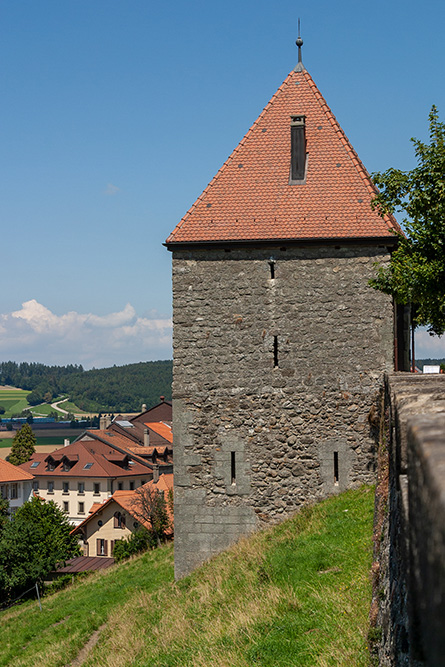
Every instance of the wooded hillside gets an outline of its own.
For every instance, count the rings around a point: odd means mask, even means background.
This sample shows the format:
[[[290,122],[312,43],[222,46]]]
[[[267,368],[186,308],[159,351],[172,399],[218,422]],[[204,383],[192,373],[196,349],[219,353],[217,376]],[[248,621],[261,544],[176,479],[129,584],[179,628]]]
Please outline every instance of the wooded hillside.
[[[171,400],[172,360],[144,362],[122,366],[85,371],[81,365],[55,366],[48,366],[38,363],[0,362],[0,384],[18,387],[32,392],[28,397],[28,402],[32,405],[51,401],[61,395],[68,395],[71,401],[86,411],[139,412],[143,403],[149,407],[158,403],[161,395]]]

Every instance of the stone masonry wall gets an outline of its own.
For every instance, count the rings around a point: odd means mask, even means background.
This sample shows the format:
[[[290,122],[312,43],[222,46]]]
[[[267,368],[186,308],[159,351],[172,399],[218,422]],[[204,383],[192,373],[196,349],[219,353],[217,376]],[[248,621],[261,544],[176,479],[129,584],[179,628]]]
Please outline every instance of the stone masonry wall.
[[[385,449],[388,466],[386,504],[386,517],[376,541],[376,561],[374,565],[374,601],[377,605],[377,613],[371,613],[371,621],[376,627],[376,639],[381,633],[381,640],[376,648],[379,667],[439,667],[445,663],[445,391],[445,376],[396,373],[386,379],[385,406],[385,418],[387,424],[381,446]],[[380,457],[379,476],[386,464],[384,458]]]
[[[175,557],[176,577],[184,576],[201,562],[263,524],[283,518],[305,503],[374,479],[374,446],[367,417],[377,397],[383,372],[393,369],[393,318],[390,298],[368,287],[368,280],[374,273],[374,262],[387,260],[386,247],[345,246],[341,247],[302,247],[175,250],[173,257],[174,341],[173,417],[175,482]]]

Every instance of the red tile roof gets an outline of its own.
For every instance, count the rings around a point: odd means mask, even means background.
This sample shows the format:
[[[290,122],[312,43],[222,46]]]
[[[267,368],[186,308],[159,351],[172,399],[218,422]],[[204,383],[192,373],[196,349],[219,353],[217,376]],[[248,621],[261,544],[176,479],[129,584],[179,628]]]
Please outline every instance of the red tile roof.
[[[172,429],[171,425],[167,424],[163,422],[145,422],[145,426],[159,435],[170,443],[173,443],[173,438]]]
[[[242,140],[195,203],[189,210],[166,241],[167,245],[222,241],[339,239],[394,238],[393,231],[399,229],[394,217],[388,216],[384,219],[371,209],[370,202],[376,191],[368,174],[308,72],[304,70],[291,72]],[[307,161],[306,182],[289,184],[290,160],[290,115],[306,115]]]
[[[126,510],[132,516],[149,529],[151,526],[150,522],[142,520],[135,511],[135,502],[137,502],[138,495],[137,490],[116,490],[112,496],[103,503],[95,503],[88,516],[77,526],[71,532],[71,534],[76,534],[80,532],[84,525],[94,518],[98,518],[95,515],[113,502],[117,503],[121,508]],[[161,474],[157,482],[149,481],[140,488],[152,488],[165,494],[173,489],[173,474]],[[173,523],[173,516],[169,507],[167,507],[167,512],[169,516],[171,523]],[[170,534],[172,531],[168,529],[167,534]]]
[[[133,458],[130,452],[120,452],[107,443],[97,439],[89,439],[85,440],[79,440],[48,455],[33,454],[29,462],[23,464],[19,467],[24,471],[33,472],[36,477],[98,477],[126,477],[134,475],[141,476],[147,475],[149,471],[148,466]],[[61,462],[64,457],[72,462],[70,470],[64,470]],[[126,469],[117,464],[128,460],[130,458],[134,460],[133,464]],[[48,470],[46,462],[52,458],[56,464],[54,470]],[[40,461],[39,467],[31,468],[33,461]]]
[[[6,483],[15,482],[26,481],[34,479],[34,476],[30,473],[17,466],[13,465],[6,461],[0,458],[0,483]]]

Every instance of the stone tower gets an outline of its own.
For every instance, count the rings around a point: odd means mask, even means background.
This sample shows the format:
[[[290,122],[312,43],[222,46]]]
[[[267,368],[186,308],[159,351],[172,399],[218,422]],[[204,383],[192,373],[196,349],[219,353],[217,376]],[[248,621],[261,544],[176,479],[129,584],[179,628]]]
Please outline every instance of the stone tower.
[[[369,205],[375,191],[369,176],[300,58],[297,67],[290,73],[235,150],[165,242],[173,257],[174,351],[173,409],[175,494],[175,575],[181,578],[201,562],[261,525],[284,518],[304,503],[374,479],[374,446],[367,417],[379,391],[382,374],[394,368],[394,325],[391,298],[368,287],[376,262],[386,262],[396,241],[397,224],[393,218],[382,219]]]

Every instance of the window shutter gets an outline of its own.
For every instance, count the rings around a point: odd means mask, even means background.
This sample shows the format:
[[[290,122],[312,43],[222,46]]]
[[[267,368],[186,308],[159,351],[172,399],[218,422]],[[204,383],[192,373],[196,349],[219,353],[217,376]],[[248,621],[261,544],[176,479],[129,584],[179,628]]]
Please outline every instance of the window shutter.
[[[96,541],[96,554],[97,556],[101,555],[101,541],[102,540],[98,539]]]
[[[114,545],[115,541],[113,540],[111,540],[110,543],[110,554],[112,557],[114,550]]]
[[[104,540],[104,556],[107,556],[108,555],[107,551],[108,541],[106,540]]]
[[[126,525],[125,522],[125,515],[122,515],[121,520],[121,528],[124,529]]]

